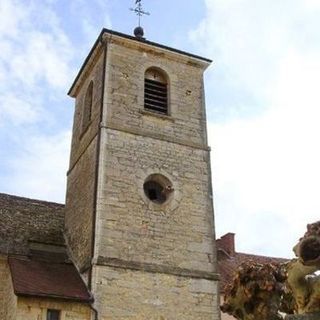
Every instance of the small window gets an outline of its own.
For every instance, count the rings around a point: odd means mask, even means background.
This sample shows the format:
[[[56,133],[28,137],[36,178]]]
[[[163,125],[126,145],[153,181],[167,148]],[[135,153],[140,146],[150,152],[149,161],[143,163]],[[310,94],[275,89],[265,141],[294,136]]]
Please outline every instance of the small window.
[[[92,110],[93,92],[93,81],[91,81],[87,89],[84,102],[83,110],[82,129],[85,130],[88,126],[91,120],[92,114]]]
[[[144,103],[144,108],[149,111],[156,112],[162,114],[168,114],[168,83],[166,75],[161,71],[155,68],[151,68],[146,71],[145,76],[145,80]]]
[[[160,204],[164,203],[166,200],[166,196],[164,192],[163,191],[163,186],[159,183],[155,181],[148,181],[144,183],[144,191],[147,197],[153,202]]]
[[[60,310],[48,309],[47,312],[47,316],[46,320],[60,320]]]
[[[154,203],[159,204],[164,204],[171,196],[174,190],[171,182],[164,176],[160,174],[151,174],[145,181],[143,185],[144,192],[147,198]]]

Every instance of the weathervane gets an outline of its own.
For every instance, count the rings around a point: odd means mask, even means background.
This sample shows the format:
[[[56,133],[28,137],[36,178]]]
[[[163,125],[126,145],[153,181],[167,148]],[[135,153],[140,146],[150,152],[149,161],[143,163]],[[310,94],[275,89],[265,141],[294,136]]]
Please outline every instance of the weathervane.
[[[144,32],[142,27],[141,26],[141,17],[144,15],[150,15],[150,13],[143,10],[141,0],[135,0],[135,3],[136,7],[134,8],[130,8],[130,10],[136,13],[138,17],[138,27],[135,28],[134,32],[135,36],[139,38],[143,38]]]

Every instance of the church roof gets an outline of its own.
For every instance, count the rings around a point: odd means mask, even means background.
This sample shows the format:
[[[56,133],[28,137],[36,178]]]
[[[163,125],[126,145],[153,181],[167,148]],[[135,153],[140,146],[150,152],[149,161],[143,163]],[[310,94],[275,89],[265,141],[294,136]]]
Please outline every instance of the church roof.
[[[91,295],[87,289],[85,284],[73,264],[67,263],[56,263],[43,261],[31,260],[25,257],[9,257],[8,261],[11,273],[14,291],[17,296],[30,296],[39,297],[56,298],[84,302],[90,302],[93,300]]]
[[[85,302],[90,302],[92,297],[74,265],[70,261],[67,255],[63,237],[64,223],[64,205],[52,202],[37,200],[5,194],[0,193],[0,254],[10,255],[8,260],[15,294],[19,296],[30,296],[54,298]]]
[[[6,254],[10,253],[17,254],[28,254],[30,241],[60,245],[64,244],[63,230],[64,228],[64,205],[56,203],[31,199],[0,193],[0,253]]]

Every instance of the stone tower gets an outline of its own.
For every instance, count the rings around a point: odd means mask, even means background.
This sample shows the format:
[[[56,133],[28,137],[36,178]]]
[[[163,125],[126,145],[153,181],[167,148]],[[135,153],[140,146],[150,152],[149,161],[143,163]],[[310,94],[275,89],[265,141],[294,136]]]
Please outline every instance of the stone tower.
[[[139,38],[104,29],[86,59],[69,92],[70,96],[75,98],[75,108],[70,165],[68,175],[65,224],[67,241],[74,261],[87,283],[94,296],[98,319],[215,320],[220,319],[218,308],[218,279],[216,267],[214,228],[209,153],[207,142],[203,73],[210,63],[210,60]]]

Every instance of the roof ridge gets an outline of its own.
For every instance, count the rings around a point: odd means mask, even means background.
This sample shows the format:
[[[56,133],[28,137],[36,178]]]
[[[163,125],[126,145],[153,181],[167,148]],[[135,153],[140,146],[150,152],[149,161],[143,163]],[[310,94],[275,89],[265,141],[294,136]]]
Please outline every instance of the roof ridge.
[[[46,204],[52,204],[58,206],[65,207],[65,204],[52,201],[36,199],[32,198],[30,198],[22,196],[9,194],[0,192],[0,198],[6,198],[14,200],[23,200],[29,202],[34,202]]]
[[[272,259],[276,259],[289,260],[290,258],[277,257],[265,255],[251,253],[239,252],[235,252],[235,254],[245,255],[248,256],[259,257]]]

